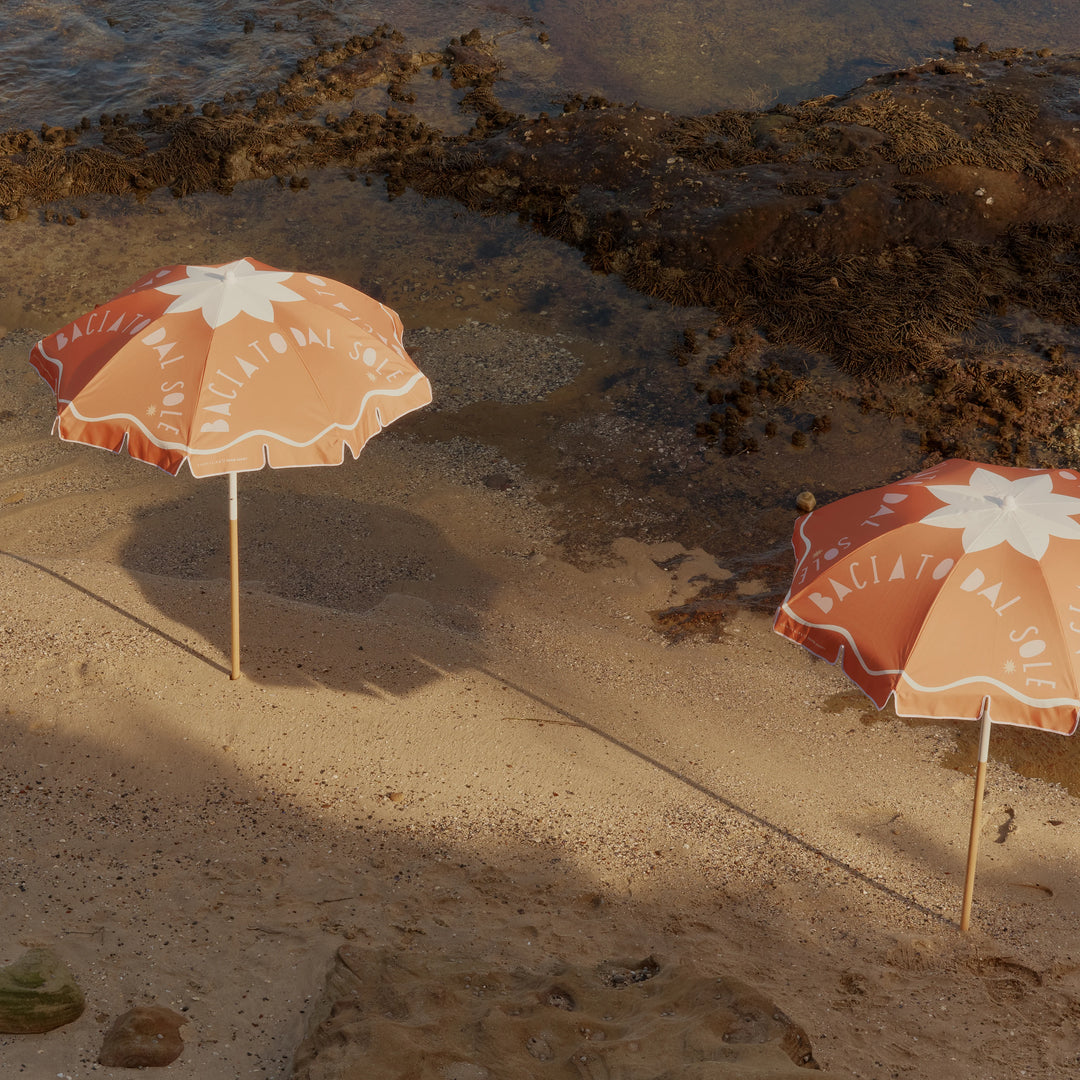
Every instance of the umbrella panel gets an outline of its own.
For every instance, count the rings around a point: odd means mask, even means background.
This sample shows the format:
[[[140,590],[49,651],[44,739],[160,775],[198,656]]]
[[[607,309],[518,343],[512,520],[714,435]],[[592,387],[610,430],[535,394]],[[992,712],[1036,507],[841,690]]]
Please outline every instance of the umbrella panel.
[[[430,386],[403,349],[401,321],[392,310],[346,285],[313,276],[282,272],[248,259],[221,267],[170,267],[149,276],[123,295],[70,324],[35,346],[30,360],[58,394],[58,430],[64,439],[129,453],[175,474],[186,459],[194,476],[206,476],[260,468],[342,463],[346,445],[355,457],[368,439],[391,421],[431,401]]]
[[[940,472],[841,500],[801,519],[795,534],[797,565],[791,590],[777,614],[775,629],[829,662],[841,662],[845,672],[881,708],[892,693],[898,714],[910,716],[978,719],[987,701],[995,722],[1028,725],[1070,734],[1075,729],[1080,702],[1080,574],[1071,541],[1050,534],[1045,552],[1039,560],[1004,542],[978,549],[958,527],[943,527],[926,521],[943,503],[932,493]],[[947,463],[944,480],[955,479],[956,463]],[[977,466],[965,462],[968,476]]]

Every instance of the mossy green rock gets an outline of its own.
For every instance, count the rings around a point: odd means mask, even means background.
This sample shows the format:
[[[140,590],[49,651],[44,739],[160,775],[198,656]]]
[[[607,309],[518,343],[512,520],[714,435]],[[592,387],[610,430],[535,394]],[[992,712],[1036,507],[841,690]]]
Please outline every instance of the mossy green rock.
[[[32,948],[10,965],[0,968],[0,1032],[7,1034],[42,1033],[70,1023],[81,1015],[85,1006],[84,996],[66,965],[50,948]]]

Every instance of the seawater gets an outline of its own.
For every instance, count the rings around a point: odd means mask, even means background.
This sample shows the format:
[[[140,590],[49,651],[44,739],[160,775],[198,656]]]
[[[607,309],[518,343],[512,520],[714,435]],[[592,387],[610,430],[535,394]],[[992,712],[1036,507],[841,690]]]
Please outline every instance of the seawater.
[[[219,101],[225,94],[256,94],[292,71],[298,58],[337,41],[387,23],[403,31],[415,49],[437,48],[473,27],[506,43],[511,79],[515,38],[549,35],[543,63],[525,60],[531,70],[519,74],[530,90],[529,104],[540,110],[572,90],[689,114],[725,107],[766,107],[778,101],[842,92],[870,75],[948,52],[956,35],[998,46],[1049,47],[1059,52],[1080,51],[1080,25],[1073,0],[905,0],[771,0],[664,0],[417,0],[172,0],[167,4],[142,0],[7,0],[0,8],[0,128],[76,123],[84,116],[138,111],[158,103]]]

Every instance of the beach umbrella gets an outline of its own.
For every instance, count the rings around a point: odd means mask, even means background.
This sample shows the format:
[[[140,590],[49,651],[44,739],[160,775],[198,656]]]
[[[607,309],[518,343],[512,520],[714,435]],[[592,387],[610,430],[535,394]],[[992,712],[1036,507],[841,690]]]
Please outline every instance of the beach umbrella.
[[[1080,477],[1072,469],[1040,470],[985,465],[953,459],[883,487],[851,495],[801,517],[794,530],[796,565],[790,590],[776,614],[774,629],[842,670],[881,709],[891,696],[898,716],[981,720],[979,751],[960,929],[968,930],[991,724],[1023,725],[1071,735],[1080,716]]]
[[[346,446],[355,458],[369,439],[394,420],[431,402],[430,384],[404,351],[402,322],[394,311],[354,288],[320,275],[283,271],[246,257],[220,266],[174,265],[154,270],[118,296],[38,342],[30,351],[30,361],[56,394],[57,414],[54,429],[62,439],[126,453],[175,475],[185,464],[196,478],[228,474],[233,679],[239,676],[239,602],[237,473],[259,469],[342,464]]]

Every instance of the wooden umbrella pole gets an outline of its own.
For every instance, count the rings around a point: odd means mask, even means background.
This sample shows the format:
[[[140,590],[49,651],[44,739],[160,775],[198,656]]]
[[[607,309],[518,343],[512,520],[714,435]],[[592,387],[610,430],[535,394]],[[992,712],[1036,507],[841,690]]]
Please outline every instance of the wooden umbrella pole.
[[[982,807],[989,746],[991,723],[988,705],[984,705],[982,714],[974,802],[973,807],[960,927],[961,931],[966,933],[969,929],[979,837],[982,817]]]
[[[229,472],[229,507],[230,553],[231,619],[231,680],[240,678],[239,592],[239,588],[237,482],[237,472]]]

